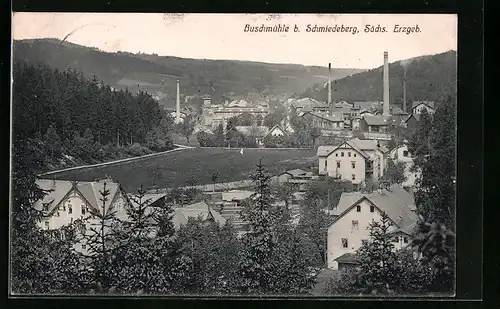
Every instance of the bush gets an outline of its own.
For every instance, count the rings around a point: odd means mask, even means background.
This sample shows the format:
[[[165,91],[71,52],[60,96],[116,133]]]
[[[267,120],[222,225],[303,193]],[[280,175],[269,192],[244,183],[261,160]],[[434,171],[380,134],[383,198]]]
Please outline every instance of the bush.
[[[126,147],[126,151],[130,156],[134,157],[141,156],[154,153],[151,150],[143,146],[142,147],[139,143],[135,143],[127,148]]]

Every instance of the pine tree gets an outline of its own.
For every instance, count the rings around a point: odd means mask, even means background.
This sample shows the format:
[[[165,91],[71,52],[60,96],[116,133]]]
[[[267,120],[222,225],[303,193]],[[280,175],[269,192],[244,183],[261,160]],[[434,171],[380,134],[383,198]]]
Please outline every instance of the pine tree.
[[[88,216],[81,220],[81,226],[80,241],[87,246],[87,254],[91,260],[95,281],[95,292],[100,293],[108,293],[117,287],[111,285],[116,274],[116,268],[113,264],[113,255],[115,254],[121,234],[120,229],[120,221],[116,216],[116,210],[110,203],[109,197],[110,192],[107,188],[107,184],[105,181],[103,185],[103,190],[99,192],[101,196],[97,208],[90,208]]]
[[[243,236],[243,250],[240,265],[242,276],[241,291],[245,293],[254,294],[262,294],[269,293],[272,287],[275,283],[273,273],[273,254],[277,244],[276,235],[274,228],[275,219],[271,211],[272,203],[271,193],[269,184],[270,176],[265,174],[264,168],[261,162],[258,163],[256,173],[249,176],[256,185],[256,192],[250,197],[249,202],[241,213],[242,219],[249,223],[249,232]]]
[[[382,213],[380,222],[374,221],[369,225],[370,237],[370,243],[360,248],[357,254],[357,260],[360,268],[358,280],[358,288],[365,294],[388,294],[393,288],[397,281],[395,267],[395,261],[396,257],[393,251],[394,247],[388,232],[392,224],[390,219],[387,214]]]
[[[435,276],[432,289],[438,292],[453,293],[455,254],[455,237],[454,233],[455,223],[455,201],[456,189],[455,185],[456,121],[455,117],[456,103],[451,97],[436,110],[434,120],[434,126],[430,134],[429,143],[429,155],[420,163],[421,169],[421,175],[416,181],[415,201],[420,219],[418,227],[418,232],[414,244],[419,250],[423,257],[423,261],[435,269]]]
[[[405,174],[405,163],[401,161],[395,161],[391,159],[389,159],[387,165],[387,167],[384,173],[383,180],[388,182],[397,184],[401,184],[407,180],[407,176]]]

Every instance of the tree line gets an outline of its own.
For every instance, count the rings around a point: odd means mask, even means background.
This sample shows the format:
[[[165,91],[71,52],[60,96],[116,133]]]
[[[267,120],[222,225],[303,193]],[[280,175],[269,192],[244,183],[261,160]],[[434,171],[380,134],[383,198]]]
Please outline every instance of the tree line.
[[[39,145],[39,150],[45,153],[53,166],[58,166],[70,157],[74,160],[69,164],[76,164],[102,162],[107,159],[131,156],[171,149],[170,133],[173,127],[172,119],[160,111],[157,103],[148,93],[140,92],[135,95],[126,90],[117,91],[99,81],[95,76],[92,80],[85,79],[81,73],[71,69],[60,71],[49,67],[43,63],[32,63],[24,61],[16,61],[13,66],[13,138],[14,144],[23,138],[33,139],[34,143]]]

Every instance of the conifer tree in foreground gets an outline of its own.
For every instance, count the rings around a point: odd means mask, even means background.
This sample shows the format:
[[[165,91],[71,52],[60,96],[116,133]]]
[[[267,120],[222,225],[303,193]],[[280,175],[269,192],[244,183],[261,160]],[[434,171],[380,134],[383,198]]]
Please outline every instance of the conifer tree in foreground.
[[[433,268],[435,272],[433,284],[431,288],[433,292],[452,293],[454,286],[455,248],[455,204],[456,186],[455,182],[456,144],[456,101],[450,97],[436,110],[432,129],[430,130],[427,155],[415,163],[421,171],[421,176],[416,180],[415,201],[420,219],[418,226],[418,231],[413,243],[418,249],[422,255],[422,261]]]
[[[241,214],[243,219],[249,223],[249,230],[242,240],[240,267],[242,276],[240,287],[240,291],[247,294],[280,294],[284,295],[291,294],[305,294],[311,288],[314,281],[309,275],[307,269],[307,255],[303,239],[300,234],[291,224],[290,212],[286,207],[274,206],[270,186],[270,176],[265,173],[263,165],[259,162],[256,173],[250,176],[256,185],[256,191],[249,199],[247,204]]]

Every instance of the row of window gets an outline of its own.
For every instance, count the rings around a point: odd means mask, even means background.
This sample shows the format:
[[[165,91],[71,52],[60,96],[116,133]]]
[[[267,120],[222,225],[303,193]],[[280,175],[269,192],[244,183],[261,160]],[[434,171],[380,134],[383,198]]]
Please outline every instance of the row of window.
[[[57,212],[56,211],[56,216],[59,217],[60,215],[59,211],[60,213],[61,209],[62,211],[66,211],[66,207],[64,204],[60,207],[59,208]],[[81,205],[81,214],[84,215],[86,214],[86,211],[87,209],[85,205]],[[68,204],[68,214],[72,214],[72,205],[70,204]],[[43,211],[47,212],[48,210],[48,205],[45,204],[43,207]]]
[[[340,156],[343,157],[344,157],[344,152],[340,152]],[[349,158],[350,156],[351,158],[351,152],[347,152]],[[356,153],[353,153],[353,157],[356,157]],[[337,158],[339,155],[338,153],[335,154]]]
[[[356,211],[359,212],[361,212],[361,205],[357,205],[356,207]],[[374,211],[375,210],[373,205],[371,205],[370,208],[370,212],[373,213]]]
[[[346,238],[341,238],[341,244],[342,248],[348,248],[348,239]],[[364,245],[368,243],[368,240],[364,239],[362,241],[361,239],[362,245]]]
[[[348,239],[346,238],[341,238],[341,244],[342,248],[348,248]],[[407,237],[403,237],[403,241],[405,244],[409,242],[409,239]],[[395,237],[392,242],[399,243],[399,237]],[[364,239],[362,241],[361,239],[362,245],[363,245],[367,244],[368,240]]]
[[[395,237],[394,237],[392,241],[392,242],[397,243],[399,243],[399,236]],[[403,237],[403,243],[405,243],[405,244],[409,242],[407,241],[409,241],[407,237]]]
[[[356,167],[356,162],[351,162],[351,166],[354,170]],[[341,161],[337,161],[336,163],[336,167],[339,168],[340,168],[341,164]],[[328,164],[327,163],[329,162],[325,160],[325,169],[326,169]]]

